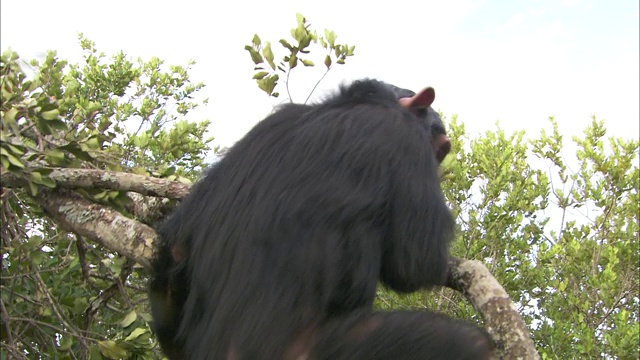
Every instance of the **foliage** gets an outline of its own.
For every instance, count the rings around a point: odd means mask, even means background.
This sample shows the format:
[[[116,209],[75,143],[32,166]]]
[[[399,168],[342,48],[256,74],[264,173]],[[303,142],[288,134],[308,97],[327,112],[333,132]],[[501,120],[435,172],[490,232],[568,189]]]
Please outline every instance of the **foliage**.
[[[280,79],[279,73],[286,75],[285,86],[288,97],[292,101],[289,89],[289,78],[292,70],[300,63],[307,67],[312,67],[316,64],[306,56],[310,53],[309,46],[319,42],[325,53],[323,62],[327,70],[314,86],[314,90],[335,64],[345,64],[346,58],[354,55],[355,46],[336,43],[337,35],[332,31],[325,29],[324,36],[318,36],[316,32],[310,30],[310,26],[304,16],[297,14],[297,27],[291,29],[291,35],[295,41],[293,45],[286,39],[280,39],[279,42],[288,52],[277,65],[274,60],[275,58],[270,41],[263,44],[259,36],[255,34],[250,45],[246,45],[244,49],[249,52],[251,59],[256,66],[253,70],[257,71],[253,77],[256,81],[258,87],[270,96],[278,97],[280,92],[274,92]],[[313,89],[305,101],[309,99],[313,92]]]
[[[530,316],[536,327],[537,342],[549,350],[543,354],[550,358],[565,358],[569,356],[593,357],[603,354],[617,358],[638,358],[640,335],[638,326],[640,309],[638,267],[640,263],[639,242],[640,171],[636,162],[639,148],[637,140],[610,139],[607,149],[603,140],[606,133],[603,122],[594,120],[586,130],[584,138],[573,138],[578,148],[576,155],[578,167],[575,172],[569,172],[569,166],[559,155],[562,139],[555,124],[552,135],[542,134],[541,139],[533,141],[533,153],[540,158],[546,159],[551,169],[556,169],[559,180],[551,190],[551,199],[561,211],[562,219],[558,230],[550,230],[550,239],[541,243],[537,256],[538,267],[530,272],[538,285],[531,290],[530,298],[537,300],[540,313]],[[567,219],[572,211],[582,211],[585,215],[577,219]]]
[[[2,358],[157,358],[157,351],[147,322],[146,295],[146,273],[137,265],[95,243],[61,228],[42,212],[33,198],[48,188],[53,189],[57,185],[49,176],[52,167],[116,170],[162,177],[184,177],[195,179],[203,167],[204,154],[210,150],[205,134],[209,121],[191,122],[187,120],[188,113],[203,103],[192,100],[204,85],[191,83],[187,68],[175,66],[166,67],[158,58],[132,63],[122,52],[109,59],[97,51],[93,43],[80,35],[79,41],[84,51],[84,63],[71,65],[57,58],[55,52],[49,52],[41,64],[35,60],[25,65],[15,52],[8,51],[2,55],[0,87],[2,91],[0,146],[0,157],[3,175],[10,173],[28,184],[25,188],[2,189]],[[79,190],[86,198],[122,209],[131,200],[124,191],[97,189]]]
[[[640,171],[637,164],[639,145],[638,140],[610,139],[607,147],[604,140],[606,131],[603,122],[594,120],[585,130],[585,137],[573,139],[578,149],[574,157],[565,158],[563,154],[563,137],[559,134],[555,120],[549,119],[553,130],[550,135],[544,130],[538,139],[525,140],[523,131],[507,136],[502,130],[490,131],[475,139],[470,139],[461,123],[454,116],[449,131],[454,145],[453,154],[444,162],[443,189],[457,216],[460,229],[452,251],[456,256],[483,261],[518,305],[532,331],[533,337],[542,358],[562,359],[577,358],[606,358],[631,359],[639,357],[639,269]],[[461,295],[447,289],[441,289],[434,293],[417,293],[402,297],[381,288],[377,304],[381,308],[416,308],[443,311],[457,317],[479,320],[476,312]]]
[[[2,57],[2,107],[1,158],[3,167],[39,185],[50,186],[46,173],[25,169],[25,161],[51,166],[76,167],[122,170],[143,174],[152,173],[165,177],[176,172],[181,175],[192,176],[199,172],[203,165],[203,153],[209,150],[207,144],[213,139],[205,139],[204,133],[210,121],[192,123],[184,120],[184,116],[200,104],[190,99],[205,85],[191,83],[188,78],[188,68],[172,65],[167,73],[161,70],[163,62],[155,57],[144,63],[140,58],[137,65],[128,60],[121,51],[107,63],[104,53],[97,53],[94,43],[80,35],[79,41],[85,53],[84,64],[71,65],[67,70],[67,62],[58,60],[55,52],[48,52],[42,65],[34,60],[29,65],[34,68],[35,76],[30,80],[22,68],[17,54],[8,50]],[[170,129],[163,126],[172,123]]]

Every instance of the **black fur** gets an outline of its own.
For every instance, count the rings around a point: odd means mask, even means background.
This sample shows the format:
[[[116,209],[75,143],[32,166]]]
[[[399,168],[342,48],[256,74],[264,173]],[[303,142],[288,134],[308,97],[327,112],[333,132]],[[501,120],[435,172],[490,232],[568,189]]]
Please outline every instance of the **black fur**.
[[[151,296],[155,330],[164,351],[172,359],[406,359],[485,359],[490,345],[482,330],[428,312],[374,313],[371,309],[378,280],[396,291],[407,292],[445,283],[454,222],[440,189],[429,117],[406,110],[397,103],[398,92],[383,82],[364,80],[342,88],[338,94],[317,105],[286,105],[261,122],[233,147],[220,162],[213,166],[171,217],[159,229],[161,240],[154,266]]]

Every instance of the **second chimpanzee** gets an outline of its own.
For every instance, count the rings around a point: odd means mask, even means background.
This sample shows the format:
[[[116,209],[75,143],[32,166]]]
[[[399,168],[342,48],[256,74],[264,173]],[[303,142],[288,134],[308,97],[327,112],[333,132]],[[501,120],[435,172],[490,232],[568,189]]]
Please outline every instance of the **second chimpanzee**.
[[[491,346],[487,335],[479,328],[429,312],[373,312],[372,307],[378,281],[397,291],[408,292],[445,283],[450,246],[455,224],[441,192],[438,176],[438,164],[451,148],[439,118],[430,107],[435,95],[431,88],[416,94],[373,80],[361,80],[342,88],[336,95],[316,105],[285,105],[257,125],[214,166],[159,230],[160,240],[151,287],[154,327],[164,352],[172,359],[488,359]]]

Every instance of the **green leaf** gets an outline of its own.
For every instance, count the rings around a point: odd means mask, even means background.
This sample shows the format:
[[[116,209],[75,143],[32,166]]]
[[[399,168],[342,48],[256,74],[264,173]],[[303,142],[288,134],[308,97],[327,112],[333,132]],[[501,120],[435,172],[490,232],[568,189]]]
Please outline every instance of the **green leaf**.
[[[56,165],[66,164],[66,159],[65,154],[62,150],[58,149],[52,149],[48,151],[47,150],[46,157],[45,155],[47,162]]]
[[[100,150],[101,146],[99,138],[94,136],[88,139],[84,142],[88,147],[89,149],[96,150]]]
[[[291,51],[292,51],[294,47],[286,40],[285,39],[281,39],[279,42],[284,47]]]
[[[254,64],[258,64],[263,63],[263,59],[261,55],[254,49],[250,47],[245,47],[246,50],[249,51],[251,58],[254,63]]]
[[[11,152],[19,156],[25,154],[26,150],[27,149],[23,146],[19,145],[15,145],[8,143],[6,143],[6,145]]]
[[[567,285],[567,281],[565,280],[566,281],[561,281],[558,285],[558,291],[563,292],[566,290]]]
[[[257,80],[258,86],[261,90],[265,91],[268,95],[272,96],[273,95],[273,91],[276,85],[279,78],[280,77],[276,74],[273,75],[259,80]]]
[[[140,327],[132,331],[130,335],[125,338],[125,341],[131,341],[136,339],[142,335],[148,332],[148,330],[144,328]]]
[[[263,49],[262,53],[264,57],[267,61],[271,68],[274,70],[276,69],[276,66],[274,62],[274,54],[273,54],[270,42],[267,42],[264,48]]]
[[[56,119],[48,121],[48,124],[52,129],[60,131],[66,131],[69,129],[66,123],[62,121],[59,119]]]
[[[19,168],[23,168],[25,167],[23,163],[20,160],[20,159],[7,151],[4,151],[2,155],[7,158],[7,159],[10,164]]]
[[[36,172],[32,172],[30,175],[32,180],[33,181],[37,184],[42,184],[42,176],[40,173]]]
[[[50,135],[53,133],[52,132],[47,120],[46,120],[41,117],[37,117],[35,120],[37,126],[40,131],[45,135]]]
[[[129,326],[133,323],[134,323],[137,318],[137,314],[135,310],[133,310],[128,313],[121,322],[120,325],[124,328],[128,327]]]
[[[330,48],[334,48],[336,39],[337,39],[337,34],[336,36],[335,32],[325,29],[325,37],[330,47]]]
[[[45,111],[40,114],[40,116],[46,120],[54,120],[58,119],[59,114],[59,110],[57,109],[52,109],[54,110]]]
[[[291,31],[293,37],[298,43],[298,45],[302,45],[305,40],[306,34],[307,36],[307,31],[304,27],[303,25],[299,25],[299,26]]]
[[[92,161],[93,157],[86,151],[82,150],[80,145],[77,142],[73,141],[66,145],[59,147],[58,149],[68,152],[72,154],[78,158],[79,160],[86,161]]]
[[[290,58],[289,59],[289,66],[291,70],[297,66],[297,62],[298,60],[297,56],[292,54]]]
[[[89,360],[103,360],[104,358],[101,353],[100,350],[99,346],[95,345],[92,345],[90,349],[90,351]]]
[[[256,34],[255,34],[252,40],[253,45],[257,47],[258,46],[261,44],[261,41],[258,35]]]
[[[66,351],[72,348],[74,338],[71,336],[63,336],[61,340],[60,339],[60,344],[59,349],[63,351]]]
[[[5,58],[8,60],[6,61],[14,61],[18,59],[19,58],[18,54],[10,49],[9,49],[2,53],[2,58]],[[4,60],[6,59],[2,59]]]
[[[6,124],[11,123],[15,123],[15,117],[17,114],[18,110],[16,108],[12,108],[3,113],[2,119]]]
[[[41,185],[43,185],[49,188],[53,188],[52,189],[57,187],[57,183],[52,179],[49,177],[44,177],[43,176]]]
[[[330,56],[331,55],[326,55],[324,62],[324,63],[328,70],[330,68],[332,64],[332,60]]]
[[[305,67],[313,67],[314,65],[313,61],[309,60],[301,60],[301,61]]]
[[[174,166],[170,166],[163,171],[161,175],[164,177],[170,176],[176,173],[176,167]]]
[[[41,264],[44,258],[44,254],[43,253],[40,249],[37,249],[29,253],[29,258],[32,265],[37,266]]]
[[[128,354],[126,350],[117,345],[117,343],[111,340],[106,340],[104,341],[99,341],[98,344],[101,353],[105,356],[110,359],[120,359],[127,358]]]
[[[296,13],[296,18],[299,25],[300,26],[305,24],[306,23],[306,19],[302,14],[298,13]]]
[[[142,134],[138,136],[134,136],[133,141],[134,145],[138,146],[136,147],[145,148],[149,143],[149,136],[145,133]]]
[[[264,78],[267,74],[268,76],[268,72],[264,71],[263,71],[256,73],[253,77],[253,79],[259,80]]]
[[[35,196],[37,195],[39,191],[38,192],[38,187],[32,182],[28,182],[28,184],[31,195]]]
[[[107,191],[102,191],[93,195],[94,198],[98,200],[99,200],[103,199],[107,197],[108,193]]]

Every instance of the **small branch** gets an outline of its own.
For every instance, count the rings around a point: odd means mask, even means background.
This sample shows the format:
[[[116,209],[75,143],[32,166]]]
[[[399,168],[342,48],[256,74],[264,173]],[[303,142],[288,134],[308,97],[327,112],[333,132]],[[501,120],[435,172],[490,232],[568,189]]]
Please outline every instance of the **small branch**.
[[[481,262],[456,258],[451,258],[450,263],[450,272],[447,286],[459,291],[466,297],[481,314],[485,323],[485,329],[489,332],[496,347],[494,358],[536,360],[540,359],[525,323],[515,306],[504,289]]]
[[[105,307],[108,302],[111,298],[117,294],[118,287],[116,284],[112,284],[105,289],[101,290],[100,294],[95,298],[90,301],[89,305],[85,311],[85,320],[84,324],[86,329],[88,330],[93,322],[94,316],[102,307]]]
[[[172,199],[183,199],[189,192],[190,186],[178,181],[174,181],[158,178],[121,172],[87,169],[65,168],[54,168],[48,177],[55,181],[58,187],[68,188],[72,189],[79,188],[100,188],[136,192],[144,195],[165,197]],[[22,187],[26,185],[26,182],[8,171],[3,171],[0,177],[0,182],[7,187]]]
[[[286,89],[288,98],[289,98],[291,104],[292,103],[294,102],[291,96],[289,88],[289,78],[291,70],[292,69],[288,69],[288,70],[286,74],[287,76],[285,82]]]
[[[10,320],[16,322],[23,322],[28,324],[38,329],[44,327],[50,328],[51,329],[58,333],[62,333],[71,335],[75,335],[64,327],[58,327],[54,325],[41,321],[36,320],[31,318],[15,317],[11,317]],[[97,336],[92,338],[85,336],[82,338],[96,342],[99,341],[104,340],[105,336],[103,335],[96,334]],[[29,343],[25,345],[30,346]]]
[[[328,68],[322,76],[316,83],[309,94],[305,100],[304,104],[306,105],[308,101],[312,95],[315,91],[317,87],[322,81],[328,73],[332,68],[331,66],[330,68]]]
[[[84,280],[89,282],[90,276],[90,267],[86,259],[87,245],[82,236],[76,235],[76,241],[75,241],[77,249],[78,255],[79,260]]]
[[[42,293],[44,293],[54,313],[63,326],[75,337],[79,340],[81,345],[87,350],[89,349],[89,345],[88,345],[83,337],[81,337],[77,329],[69,323],[67,318],[63,314],[61,310],[59,309],[59,305],[54,299],[48,288],[39,273],[40,272],[36,272],[35,275],[37,282],[41,289]]]
[[[8,313],[4,305],[4,301],[0,301],[0,309],[6,333],[6,337],[9,344],[12,348],[15,348],[11,327],[11,323],[10,322]]]
[[[615,299],[614,303],[609,308],[602,318],[598,321],[596,328],[600,328],[614,311],[617,310],[617,307],[623,299],[627,297],[630,293],[629,291],[624,291],[623,293],[619,295],[617,299]]]

